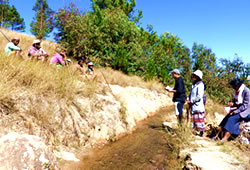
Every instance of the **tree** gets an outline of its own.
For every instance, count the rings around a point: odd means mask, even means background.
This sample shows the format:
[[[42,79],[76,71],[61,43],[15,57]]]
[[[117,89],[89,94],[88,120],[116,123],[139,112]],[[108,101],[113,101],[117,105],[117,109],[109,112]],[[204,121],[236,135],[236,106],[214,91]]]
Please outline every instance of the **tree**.
[[[69,50],[73,55],[75,57],[83,58],[87,54],[93,60],[97,61],[100,65],[105,66],[109,66],[115,69],[120,70],[126,73],[131,72],[135,72],[139,69],[138,67],[139,57],[141,53],[141,48],[139,44],[140,32],[139,28],[135,24],[135,23],[128,20],[128,16],[119,8],[107,9],[99,10],[95,12],[83,13],[73,6],[68,7],[68,8],[61,10],[55,15],[56,21],[56,27],[59,30],[56,36],[57,41]]]
[[[23,18],[20,18],[20,14],[19,14],[13,4],[12,6],[8,12],[8,16],[6,17],[7,27],[10,27],[12,31],[13,30],[18,31],[22,31],[22,33],[25,29],[25,25],[24,20]]]
[[[92,7],[95,12],[99,10],[101,10],[109,8],[109,9],[116,8],[120,8],[125,14],[126,15],[132,20],[136,23],[138,22],[141,17],[142,19],[142,11],[140,10],[138,10],[138,15],[136,16],[134,15],[136,11],[135,9],[134,9],[136,5],[136,1],[134,0],[91,0],[92,4]]]
[[[214,72],[216,71],[216,60],[215,55],[212,51],[212,50],[207,48],[203,45],[201,44],[199,45],[196,43],[195,42],[192,48],[192,54],[193,64],[194,62],[193,70],[197,70],[198,69],[202,71],[203,72],[211,71]]]
[[[7,17],[7,15],[9,8],[9,3],[8,5],[9,1],[7,0],[0,0],[0,13],[1,11],[0,18],[0,23],[2,27],[4,26],[4,22],[6,17]]]
[[[11,30],[19,31],[23,31],[25,30],[25,26],[24,19],[19,17],[21,16],[20,15],[16,9],[14,5],[13,4],[11,8],[9,5],[9,4],[8,0],[0,0],[0,9],[1,13],[0,18],[1,26],[7,28],[11,28]]]
[[[36,2],[32,10],[34,10],[36,13],[35,17],[33,19],[32,23],[30,24],[31,28],[31,33],[37,37],[37,38],[42,39],[46,37],[48,37],[49,33],[51,33],[53,30],[53,13],[54,13],[51,8],[50,9],[46,0],[36,0]]]
[[[231,78],[232,77],[238,77],[244,80],[246,80],[250,74],[250,63],[244,64],[244,63],[241,59],[237,54],[235,54],[234,58],[231,62],[229,59],[223,58],[220,61],[222,65],[221,70],[222,70],[220,76],[227,76]]]

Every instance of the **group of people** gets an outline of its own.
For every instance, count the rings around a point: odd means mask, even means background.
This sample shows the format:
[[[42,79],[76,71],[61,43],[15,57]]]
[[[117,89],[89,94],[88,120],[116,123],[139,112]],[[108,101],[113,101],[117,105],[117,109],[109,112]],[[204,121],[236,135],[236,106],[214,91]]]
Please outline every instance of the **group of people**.
[[[205,88],[206,88],[205,84],[202,80],[203,74],[201,70],[197,70],[192,73],[192,79],[193,83],[192,85],[190,94],[186,100],[186,95],[185,85],[183,80],[178,69],[174,69],[171,73],[173,78],[175,79],[175,85],[173,89],[167,88],[166,87],[166,91],[174,93],[173,97],[173,101],[175,105],[175,113],[180,124],[182,122],[183,114],[183,107],[186,101],[188,106],[187,118],[189,119],[189,111],[191,114],[192,128],[198,130],[200,136],[203,136],[205,129],[205,120],[204,122],[205,114]],[[226,131],[224,136],[222,140],[224,141],[227,140],[230,134],[236,135],[240,135],[239,124],[242,121],[249,121],[250,115],[250,90],[244,85],[242,80],[235,78],[230,83],[230,84],[234,90],[234,97],[233,101],[228,103],[228,106],[232,108],[227,116],[223,120],[220,125],[221,129],[219,131],[213,139],[216,139],[222,130]],[[49,54],[41,47],[41,40],[34,40],[32,44],[28,50],[28,59],[34,59],[45,61],[49,58]],[[88,79],[92,79],[95,78],[94,73],[94,64],[91,62],[87,62],[86,60],[80,59],[74,67],[74,71],[78,72],[82,75],[87,76]],[[53,56],[50,60],[50,64],[53,64],[60,68],[61,67],[68,64],[72,61],[66,57],[66,50],[60,49]],[[20,37],[14,37],[6,46],[5,51],[6,55],[22,55],[22,49],[18,47],[20,41]],[[85,64],[87,64],[87,68],[85,68]]]
[[[15,37],[11,39],[11,41],[6,45],[5,50],[5,52],[7,56],[22,56],[29,60],[30,59],[35,59],[39,61],[47,61],[49,57],[49,55],[41,46],[41,40],[37,39],[35,39],[30,47],[29,47],[27,56],[23,56],[24,54],[22,50],[18,45],[20,41],[20,37]],[[85,76],[89,79],[91,79],[95,78],[94,71],[94,66],[93,62],[87,62],[87,60],[80,59],[74,67],[74,72],[79,72],[80,74]],[[71,60],[67,58],[66,51],[65,49],[59,48],[55,54],[52,57],[49,62],[50,64],[54,65],[58,68],[60,68],[71,63]],[[85,64],[87,64],[87,68],[85,68]]]
[[[200,136],[203,136],[205,129],[205,101],[206,103],[205,91],[206,85],[202,80],[203,74],[201,70],[197,70],[192,73],[192,81],[193,81],[190,93],[186,100],[186,94],[185,85],[183,80],[178,69],[174,69],[171,73],[173,78],[175,79],[175,85],[173,89],[167,88],[166,87],[166,91],[174,93],[173,97],[173,101],[175,105],[175,113],[180,124],[182,122],[183,114],[183,107],[186,101],[187,105],[188,103],[187,119],[189,119],[189,111],[191,114],[191,118],[192,128],[197,130]],[[244,121],[246,122],[250,120],[250,89],[243,84],[243,80],[237,78],[233,78],[229,83],[234,90],[233,98],[232,102],[228,102],[227,106],[231,108],[228,115],[224,118],[220,124],[220,128],[217,134],[212,139],[214,140],[218,138],[219,134],[223,131],[226,131],[221,141],[227,141],[230,135],[238,136],[240,133],[240,122]]]

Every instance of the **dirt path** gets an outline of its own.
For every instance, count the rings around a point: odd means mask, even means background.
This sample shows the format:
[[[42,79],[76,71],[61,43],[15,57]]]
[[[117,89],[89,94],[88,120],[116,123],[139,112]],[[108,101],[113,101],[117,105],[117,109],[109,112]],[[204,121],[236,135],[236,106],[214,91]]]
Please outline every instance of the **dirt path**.
[[[234,151],[230,150],[230,148],[229,143],[222,143],[219,141],[213,141],[209,138],[205,137],[201,138],[202,137],[195,137],[195,139],[192,143],[194,144],[194,147],[188,148],[182,151],[181,155],[185,155],[189,154],[191,158],[191,161],[186,162],[191,165],[191,166],[196,165],[196,166],[206,170],[246,170],[246,169],[250,170],[250,167],[249,167],[238,160],[236,158],[238,153],[234,153]],[[246,158],[243,154],[241,160],[249,163],[249,154]]]

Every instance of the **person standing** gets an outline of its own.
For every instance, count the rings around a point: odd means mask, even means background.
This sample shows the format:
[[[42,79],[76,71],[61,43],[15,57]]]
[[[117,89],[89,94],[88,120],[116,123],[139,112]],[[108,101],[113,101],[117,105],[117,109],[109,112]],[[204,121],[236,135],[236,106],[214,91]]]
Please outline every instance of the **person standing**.
[[[236,78],[235,78],[231,80],[229,84],[231,85],[234,90],[234,92],[233,97],[234,95],[233,101],[228,103],[227,106],[231,108],[230,109],[229,114],[224,118],[220,124],[220,128],[217,134],[211,139],[215,140],[218,136],[222,130],[225,130],[225,134],[223,138],[222,137],[222,142],[227,141],[228,137],[232,134],[236,136],[240,135],[240,130],[239,126],[241,121],[250,121],[250,89],[246,87],[247,86],[243,84],[243,80]]]
[[[181,123],[183,115],[183,104],[184,106],[186,96],[185,91],[185,85],[183,80],[181,76],[180,75],[180,71],[177,69],[175,69],[171,71],[172,76],[175,80],[175,85],[173,89],[170,89],[166,88],[167,91],[175,94],[173,96],[173,101],[175,105],[175,113],[177,118],[179,122],[180,123]]]
[[[192,85],[190,94],[188,98],[187,103],[188,104],[191,106],[192,127],[192,128],[197,130],[200,132],[200,136],[202,137],[205,130],[205,124],[204,120],[205,116],[205,108],[203,99],[205,87],[204,83],[202,81],[203,74],[200,70],[196,70],[196,71],[192,73],[192,77],[193,83]]]

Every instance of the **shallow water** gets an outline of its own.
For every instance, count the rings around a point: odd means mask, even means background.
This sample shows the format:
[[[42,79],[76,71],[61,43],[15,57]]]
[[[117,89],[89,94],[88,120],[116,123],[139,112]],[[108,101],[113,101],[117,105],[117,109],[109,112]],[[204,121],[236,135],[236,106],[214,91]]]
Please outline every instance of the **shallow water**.
[[[110,143],[106,145],[101,149],[96,149],[89,155],[80,156],[81,161],[77,163],[68,164],[63,166],[62,169],[70,169],[85,170],[91,169],[95,170],[130,169],[178,169],[180,166],[180,161],[177,159],[178,155],[178,149],[174,146],[175,140],[172,134],[171,129],[163,128],[161,125],[166,115],[173,114],[173,107],[168,107],[163,109],[162,109],[153,116],[144,121],[140,122],[137,126],[137,129],[133,133],[123,137],[117,141]]]

